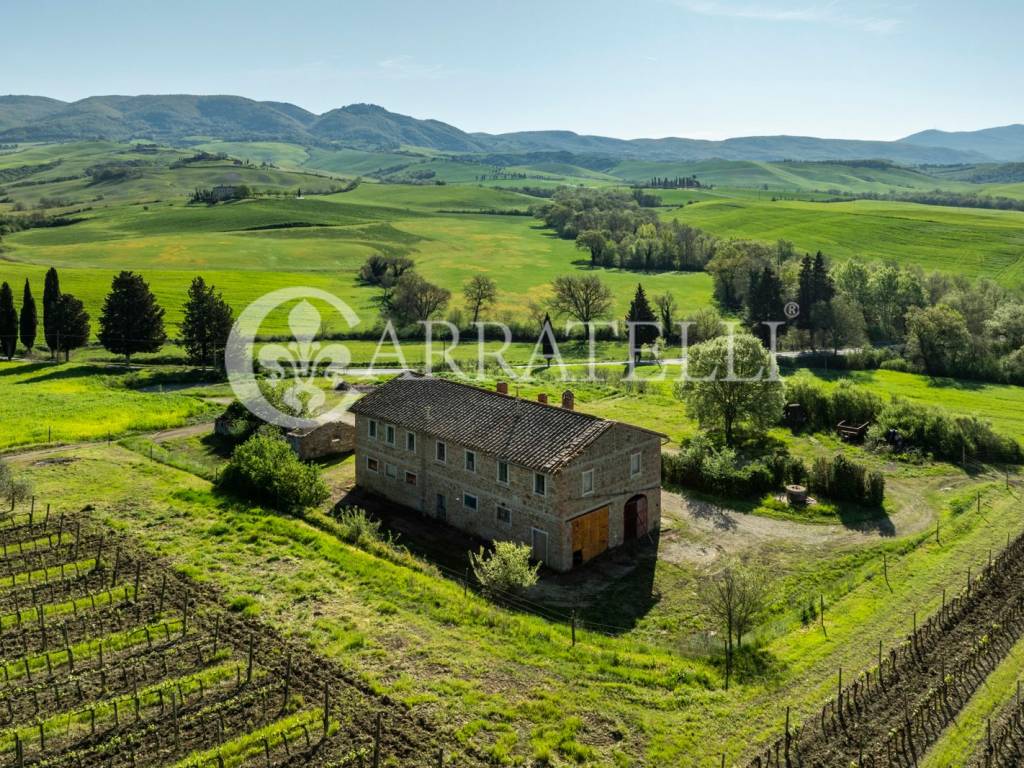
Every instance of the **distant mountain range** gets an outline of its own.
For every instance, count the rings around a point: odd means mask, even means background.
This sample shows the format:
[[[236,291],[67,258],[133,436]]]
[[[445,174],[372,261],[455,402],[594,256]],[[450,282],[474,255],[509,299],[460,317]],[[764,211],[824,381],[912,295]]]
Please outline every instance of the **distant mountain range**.
[[[290,103],[257,101],[235,96],[154,95],[150,96],[97,96],[70,103],[38,96],[0,96],[0,143],[69,141],[101,138],[112,140],[148,140],[176,144],[212,139],[240,141],[281,141],[313,146],[337,145],[373,150],[394,150],[407,145],[454,153],[560,152],[655,161],[689,161],[711,159],[768,161],[880,159],[910,165],[1024,161],[1024,124],[970,132],[948,133],[931,129],[893,142],[829,139],[795,136],[754,136],[715,141],[674,138],[626,140],[561,131],[535,131],[500,134],[468,133],[446,123],[397,114],[371,104],[354,104],[317,115]]]

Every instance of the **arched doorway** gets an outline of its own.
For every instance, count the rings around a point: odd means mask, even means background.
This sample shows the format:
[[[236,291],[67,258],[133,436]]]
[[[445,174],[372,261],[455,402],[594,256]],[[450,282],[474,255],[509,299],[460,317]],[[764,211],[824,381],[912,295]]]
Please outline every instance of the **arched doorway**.
[[[647,518],[648,508],[647,497],[641,493],[627,500],[624,510],[624,542],[632,541],[647,533]]]

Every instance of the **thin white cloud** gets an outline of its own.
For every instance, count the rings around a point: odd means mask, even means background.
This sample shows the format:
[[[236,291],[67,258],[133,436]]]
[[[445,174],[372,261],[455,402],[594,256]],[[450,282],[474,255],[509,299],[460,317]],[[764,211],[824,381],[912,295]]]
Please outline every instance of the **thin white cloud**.
[[[876,34],[888,34],[894,32],[902,23],[901,19],[890,16],[877,16],[851,15],[845,12],[837,2],[820,3],[801,6],[783,6],[764,3],[752,4],[747,3],[719,2],[712,0],[676,0],[676,4],[695,14],[732,18],[778,22],[817,23],[853,28]]]
[[[424,79],[435,80],[443,77],[448,73],[443,66],[434,64],[427,64],[417,61],[414,57],[407,55],[399,55],[381,60],[377,62],[378,70],[393,78],[400,79]]]

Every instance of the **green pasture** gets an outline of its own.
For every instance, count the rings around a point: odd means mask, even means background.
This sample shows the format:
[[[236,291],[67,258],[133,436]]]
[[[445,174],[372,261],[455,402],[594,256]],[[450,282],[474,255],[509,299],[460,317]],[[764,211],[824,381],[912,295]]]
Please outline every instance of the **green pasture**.
[[[813,252],[820,249],[831,257],[889,261],[972,276],[996,278],[1009,285],[1022,285],[1024,279],[1024,213],[861,200],[838,203],[779,201],[722,200],[703,202],[677,210],[668,215],[721,236],[773,241],[781,238],[793,241],[799,250]]]
[[[0,363],[0,401],[4,403],[3,417],[0,421],[0,450],[18,446],[50,442],[61,443],[101,439],[138,431],[150,431],[168,428],[216,415],[221,408],[186,395],[148,393],[126,388],[122,375],[105,368],[83,365],[56,365],[46,362]]]

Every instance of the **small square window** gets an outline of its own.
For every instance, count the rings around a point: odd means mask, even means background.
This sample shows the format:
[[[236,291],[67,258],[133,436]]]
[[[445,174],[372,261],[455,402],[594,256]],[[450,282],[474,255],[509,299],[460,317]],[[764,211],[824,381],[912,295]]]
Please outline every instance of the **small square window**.
[[[395,445],[395,427],[392,425],[387,425],[385,429],[386,438],[386,442],[391,445]]]
[[[472,472],[476,472],[476,453],[467,449],[465,452],[465,469]]]
[[[474,511],[478,509],[478,498],[471,494],[465,492],[463,500],[464,506]]]
[[[436,444],[436,451],[435,455],[437,461],[444,463],[446,462],[446,443],[438,441]]]
[[[416,437],[415,433],[411,432],[406,432],[406,447],[408,451],[414,452],[416,449]]]
[[[368,420],[368,437],[373,438],[377,438],[378,432],[378,422],[375,420]]]
[[[379,464],[377,459],[371,457],[367,457],[366,462],[366,466],[369,471],[375,472],[379,472]]]
[[[511,512],[509,509],[499,505],[496,510],[496,519],[498,524],[507,527],[511,527]]]
[[[546,495],[546,476],[539,473],[535,473],[534,478],[534,494],[542,496]]]
[[[630,455],[630,477],[634,477],[640,474],[642,467],[641,459],[642,455],[639,451]]]
[[[407,485],[416,486],[418,479],[416,473],[406,472],[405,475],[405,482]]]
[[[395,465],[389,463],[385,465],[385,473],[387,477],[392,479],[396,479],[397,475],[397,471]]]
[[[593,469],[588,469],[582,473],[582,495],[589,495],[593,493],[594,489],[594,473]]]
[[[509,485],[509,466],[507,462],[503,461],[497,461],[497,482],[505,485]]]

